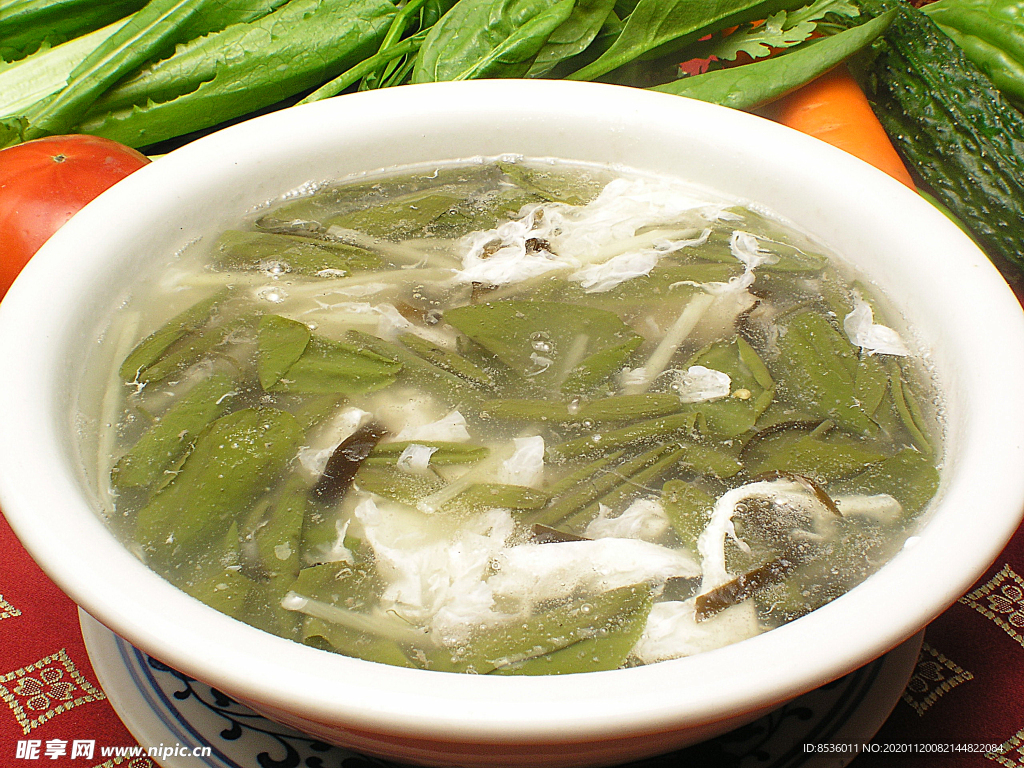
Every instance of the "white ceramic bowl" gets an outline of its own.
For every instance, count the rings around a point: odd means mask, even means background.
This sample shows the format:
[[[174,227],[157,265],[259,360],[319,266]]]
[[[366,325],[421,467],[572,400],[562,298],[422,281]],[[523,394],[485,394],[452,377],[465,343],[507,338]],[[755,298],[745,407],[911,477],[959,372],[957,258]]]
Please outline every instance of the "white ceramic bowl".
[[[195,142],[144,168],[99,197],[45,245],[0,306],[0,404],[0,504],[29,550],[58,584],[99,620],[150,654],[289,724],[368,753],[424,764],[530,766],[604,765],[661,752],[724,732],[773,706],[847,673],[910,637],[962,594],[993,560],[1017,526],[1024,504],[1024,317],[1011,293],[979,250],[937,211],[897,182],[838,150],[757,117],[676,97],[605,85],[557,82],[488,81],[417,86],[347,96],[258,118]],[[765,206],[800,225],[871,276],[904,312],[931,356],[946,398],[947,451],[941,496],[919,538],[861,586],[802,619],[761,636],[702,655],[633,669],[558,677],[496,678],[393,668],[321,652],[250,628],[195,602],[147,569],[121,546],[95,514],[77,451],[74,405],[86,358],[106,317],[149,265],[200,237],[215,233],[262,203],[303,184],[399,164],[507,153],[612,163],[689,179]]]

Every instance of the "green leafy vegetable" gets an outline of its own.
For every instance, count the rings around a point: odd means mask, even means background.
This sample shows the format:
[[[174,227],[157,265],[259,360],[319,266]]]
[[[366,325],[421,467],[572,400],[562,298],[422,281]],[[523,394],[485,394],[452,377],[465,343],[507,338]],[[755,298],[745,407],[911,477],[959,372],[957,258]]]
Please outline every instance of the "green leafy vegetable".
[[[445,313],[445,320],[501,360],[517,375],[543,386],[556,385],[563,381],[575,381],[575,376],[589,382],[610,375],[643,340],[611,312],[559,303],[522,300],[509,300],[494,303],[454,308]]]
[[[197,384],[184,396],[175,402],[117,462],[113,468],[112,481],[115,488],[151,486],[166,475],[173,476],[169,471],[185,454],[204,428],[228,411],[237,392],[237,382],[222,374],[216,374]]]
[[[742,456],[749,472],[755,475],[776,472],[782,472],[805,476],[820,483],[854,474],[866,466],[883,460],[887,457],[872,443],[863,439],[846,435],[836,430],[824,432],[793,429],[773,434],[748,445]]]
[[[596,597],[574,602],[520,622],[515,622],[472,639],[465,657],[458,664],[479,674],[515,672],[521,674],[557,674],[614,669],[623,663],[642,632],[652,603],[649,586],[635,585],[610,591]]]
[[[169,56],[116,86],[94,104],[77,129],[82,132],[104,136],[132,146],[142,146],[216,124],[279,101],[330,78],[371,54],[384,34],[396,8],[387,0],[292,0],[279,9],[252,22],[234,24],[218,32],[190,40]]]
[[[551,33],[543,47],[539,51],[526,75],[528,77],[541,77],[547,74],[559,63],[584,52],[597,36],[612,12],[615,0],[578,0],[568,18]]]
[[[99,2],[95,0],[0,0],[0,60],[14,61],[38,50],[81,36],[112,23],[146,5],[146,0],[119,0],[115,2]]]
[[[44,46],[34,53],[8,65],[0,64],[0,115],[5,115],[18,122],[20,126],[15,135],[22,136],[27,121],[16,116],[22,115],[34,104],[52,95],[66,86],[72,72],[105,40],[126,23],[132,17],[128,16],[99,29],[51,48]],[[0,147],[5,144],[0,138]]]
[[[375,494],[408,505],[413,506],[422,499],[440,491],[445,485],[444,481],[432,474],[408,473],[396,468],[394,461],[383,462],[372,458],[365,461],[354,479],[354,485],[361,490]]]
[[[192,28],[200,25],[205,5],[216,6],[215,0],[151,0],[128,21],[103,42],[71,73],[66,87],[28,110],[25,116],[29,124],[24,133],[24,141],[52,134],[66,133],[85,113],[95,100],[116,82],[151,58],[162,55],[172,49],[175,43],[188,38]]]
[[[233,523],[246,514],[259,497],[274,485],[279,474],[292,459],[301,439],[301,431],[292,415],[275,409],[257,408],[236,411],[215,421],[200,437],[175,479],[138,512],[135,534],[147,555],[147,561],[163,572],[178,570],[202,557],[205,552]]]
[[[569,19],[576,0],[474,0],[461,0],[431,30],[420,51],[412,76],[415,83],[490,77],[515,77],[525,75],[537,55],[553,32]]]
[[[449,404],[454,406],[464,402],[476,401],[480,398],[475,389],[462,378],[426,360],[407,349],[362,332],[351,330],[345,335],[351,342],[391,361],[400,367],[401,380],[408,380],[442,396]]]
[[[405,333],[399,335],[399,339],[404,345],[429,362],[451,373],[481,386],[493,386],[494,382],[487,372],[466,358],[452,351],[437,346],[414,334]]]
[[[920,511],[934,496],[938,489],[940,478],[939,470],[935,466],[931,456],[911,448],[905,448],[893,456],[872,465],[848,481],[848,487],[863,489],[861,493],[888,493],[899,501],[906,515],[912,515]]]
[[[227,289],[198,302],[170,320],[139,343],[126,358],[119,369],[119,374],[124,381],[129,382],[137,380],[142,373],[157,363],[177,341],[209,322],[211,314],[218,305],[231,294]]]
[[[813,312],[801,312],[788,321],[778,341],[779,359],[785,362],[778,372],[782,394],[791,402],[808,412],[834,421],[841,426],[862,434],[873,434],[877,429],[864,405],[875,398],[861,396],[872,391],[877,395],[878,366],[868,358],[860,359],[853,344],[822,316]]]
[[[436,465],[455,465],[475,462],[486,458],[490,452],[488,448],[472,444],[437,441],[395,441],[377,445],[366,460],[367,465],[394,465],[401,453],[411,445],[419,445],[434,449],[430,457],[430,463]]]
[[[688,361],[687,366],[698,365],[730,375],[731,396],[710,401],[681,405],[683,411],[702,415],[703,420],[697,424],[701,432],[716,439],[727,439],[739,436],[753,428],[757,420],[772,402],[775,389],[773,380],[767,368],[753,349],[742,337],[737,336],[732,341],[714,343],[700,352]]]
[[[307,326],[302,323],[276,315],[268,315],[261,318],[258,328],[257,347],[257,368],[260,384],[265,390],[269,390],[299,360],[306,348],[312,335]]]
[[[366,612],[372,604],[374,593],[380,589],[380,581],[371,567],[361,563],[353,565],[332,563],[325,563],[302,570],[293,586],[293,592],[309,599],[319,601],[334,609],[335,619],[348,614],[353,620],[349,623],[329,620],[319,616],[307,616],[301,634],[301,641],[309,645],[367,660],[407,667],[414,666],[402,651],[399,643],[387,635],[387,629],[383,622],[375,622]],[[333,605],[338,594],[349,595],[344,608]]]
[[[586,426],[599,423],[640,420],[668,414],[680,410],[679,397],[665,393],[643,393],[632,395],[617,395],[590,401],[571,409],[567,404],[542,400],[527,400],[505,399],[484,401],[481,405],[481,412],[492,418],[506,420],[524,420],[557,423],[577,423]]]
[[[495,483],[476,483],[469,486],[441,508],[440,512],[445,513],[459,512],[470,513],[483,509],[496,508],[505,508],[515,510],[535,510],[545,505],[549,498],[546,493],[523,486]]]
[[[402,365],[361,345],[332,341],[312,335],[300,355],[270,389],[275,392],[324,394],[331,393],[355,394],[376,391],[394,383]]]
[[[229,230],[219,238],[212,257],[219,268],[228,269],[263,270],[311,276],[327,275],[333,277],[343,276],[352,271],[373,269],[382,266],[382,260],[379,254],[342,242],[283,234]]]
[[[670,480],[662,486],[661,498],[663,507],[674,529],[682,542],[695,552],[697,539],[710,520],[712,509],[715,503],[715,498],[691,483],[680,480]]]

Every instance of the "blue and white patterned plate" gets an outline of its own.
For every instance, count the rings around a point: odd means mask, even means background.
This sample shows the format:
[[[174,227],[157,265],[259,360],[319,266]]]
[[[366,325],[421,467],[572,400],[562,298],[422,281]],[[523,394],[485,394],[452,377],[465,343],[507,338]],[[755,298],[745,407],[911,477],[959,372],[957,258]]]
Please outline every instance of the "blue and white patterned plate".
[[[112,706],[141,746],[177,748],[178,754],[158,760],[164,768],[402,768],[396,764],[366,757],[320,741],[266,719],[214,689],[172,669],[146,655],[81,611],[82,632],[95,672]],[[836,681],[792,701],[756,721],[710,741],[666,755],[628,764],[622,768],[773,768],[840,768],[853,757],[805,752],[804,744],[863,743],[870,740],[895,706],[914,669],[923,637],[923,632],[886,655]],[[193,748],[211,747],[209,757],[193,757]]]

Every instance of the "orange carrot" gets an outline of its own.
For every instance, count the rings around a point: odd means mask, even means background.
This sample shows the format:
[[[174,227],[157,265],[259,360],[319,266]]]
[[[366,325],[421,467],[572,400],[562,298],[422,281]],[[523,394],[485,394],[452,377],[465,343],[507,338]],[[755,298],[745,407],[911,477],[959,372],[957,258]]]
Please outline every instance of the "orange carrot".
[[[783,124],[827,142],[852,154],[886,172],[912,189],[916,189],[909,173],[872,110],[864,94],[845,66],[841,65],[775,102],[765,111],[766,115]]]

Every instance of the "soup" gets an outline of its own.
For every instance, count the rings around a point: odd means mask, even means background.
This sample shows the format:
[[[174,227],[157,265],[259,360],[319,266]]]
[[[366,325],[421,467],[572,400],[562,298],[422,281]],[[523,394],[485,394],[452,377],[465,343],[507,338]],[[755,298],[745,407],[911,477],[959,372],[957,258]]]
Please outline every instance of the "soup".
[[[747,638],[799,617],[854,587],[899,550],[938,488],[941,452],[937,394],[906,330],[870,285],[800,232],[760,211],[674,180],[552,161],[501,158],[395,170],[289,196],[183,256],[161,280],[161,299],[141,294],[131,307],[179,306],[171,318],[123,311],[105,338],[122,339],[98,473],[109,488],[108,521],[143,561],[184,591],[241,621],[319,648],[382,663],[473,674],[551,674],[612,669],[691,655]]]

